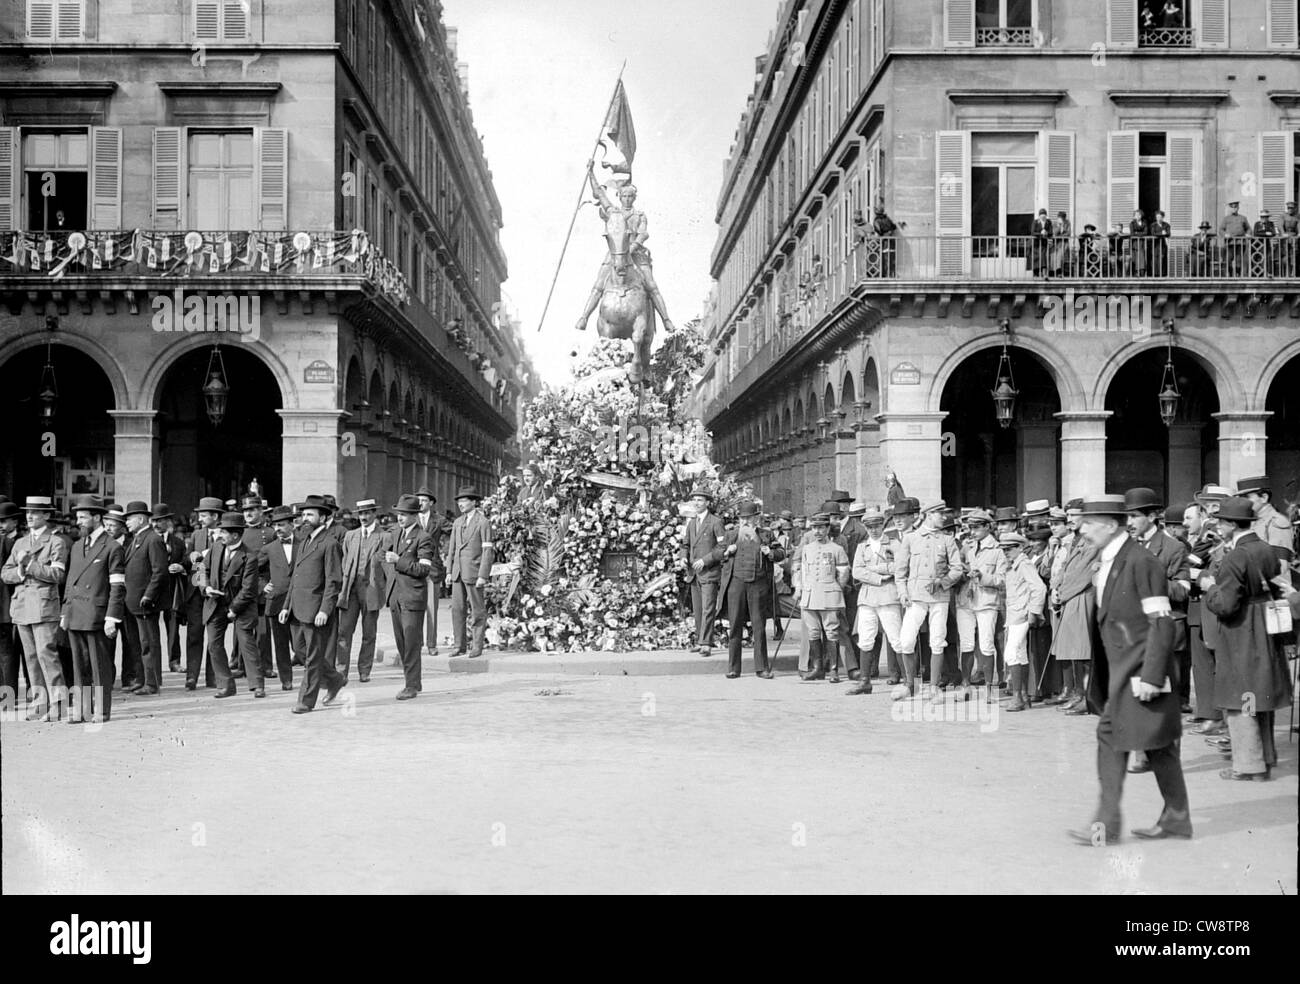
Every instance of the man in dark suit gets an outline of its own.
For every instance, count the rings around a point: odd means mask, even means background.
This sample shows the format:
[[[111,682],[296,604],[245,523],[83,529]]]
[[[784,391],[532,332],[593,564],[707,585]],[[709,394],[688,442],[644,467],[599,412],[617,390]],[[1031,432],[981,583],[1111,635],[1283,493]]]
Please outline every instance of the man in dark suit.
[[[25,673],[25,663],[19,659],[20,649],[10,613],[12,586],[0,580],[0,686],[10,687],[17,695],[20,662]],[[0,502],[0,568],[7,561],[18,538],[18,527],[21,511],[17,504],[11,501]]]
[[[240,646],[240,662],[245,665],[245,673],[250,658],[255,658],[260,664],[259,678],[263,679],[275,676],[275,669],[272,663],[272,637],[265,613],[266,601],[264,581],[259,577],[256,598],[257,617],[254,621],[254,631],[252,639],[252,649],[245,653]],[[260,559],[262,548],[277,537],[264,516],[265,503],[260,493],[243,496],[241,505],[244,528],[242,537],[244,546],[251,558]]]
[[[425,484],[415,494],[420,506],[418,517],[419,526],[431,537],[433,544],[433,568],[426,581],[428,596],[425,637],[425,647],[430,655],[437,655],[437,643],[438,603],[446,572],[443,560],[444,536],[450,531],[450,524],[433,508],[437,501],[432,491]]]
[[[393,508],[399,517],[399,530],[388,534],[390,542],[383,556],[387,584],[384,601],[391,611],[395,641],[402,661],[405,680],[404,686],[397,696],[398,700],[413,699],[422,688],[421,638],[427,602],[427,579],[434,568],[434,553],[432,537],[420,526],[418,519],[419,503],[415,496],[403,495]],[[475,648],[481,651],[481,641]]]
[[[486,606],[484,591],[488,583],[494,558],[491,526],[479,508],[482,496],[471,487],[463,486],[457,494],[457,505],[462,514],[453,523],[449,544],[447,582],[452,588],[452,611],[455,640],[455,655],[466,655],[467,605],[473,634],[468,655],[471,659],[482,655],[486,625]]]
[[[215,497],[200,498],[197,512],[198,526],[191,535],[187,544],[188,558],[192,573],[189,579],[190,589],[186,601],[186,690],[196,690],[200,669],[204,671],[206,687],[215,687],[215,676],[211,658],[207,655],[206,626],[203,617],[206,584],[205,575],[206,554],[214,542],[213,534],[219,525],[224,508],[223,500]]]
[[[117,634],[121,647],[121,666],[120,685],[125,692],[137,684],[141,669],[138,634],[135,630],[135,620],[128,610]],[[106,503],[107,511],[102,520],[105,532],[122,548],[124,559],[132,538],[126,528],[123,506],[113,503]],[[116,647],[110,644],[110,653],[116,662]]]
[[[333,666],[337,648],[329,646],[338,620],[337,604],[342,582],[342,549],[337,538],[326,534],[323,521],[331,511],[321,495],[311,495],[302,504],[303,529],[308,532],[299,543],[286,602],[278,616],[280,623],[291,625],[296,645],[302,646],[306,653],[306,668],[293,713],[301,714],[313,711],[322,683],[327,689],[324,706],[332,704],[347,681]]]
[[[852,578],[844,591],[846,607],[842,620],[843,630],[840,635],[841,659],[847,669],[848,680],[857,680],[861,677],[859,648],[853,632],[856,621],[858,598],[858,588]],[[836,540],[844,549],[851,562],[856,555],[857,546],[866,538],[866,531],[861,521],[866,509],[866,503],[860,501],[847,504],[847,517]],[[835,495],[844,494],[837,491]]]
[[[173,672],[180,670],[180,627],[185,611],[185,587],[190,571],[185,542],[173,532],[175,516],[166,503],[155,503],[151,515],[151,526],[162,541],[167,555],[168,576],[164,584],[164,591],[160,606],[163,622],[163,651],[168,657],[169,669]]]
[[[773,565],[783,560],[786,555],[769,530],[757,528],[756,521],[759,511],[757,503],[748,500],[739,506],[739,527],[725,534],[720,580],[721,595],[726,600],[729,629],[729,662],[726,677],[732,680],[740,676],[742,665],[741,645],[745,622],[750,624],[753,639],[755,674],[761,678],[772,679],[773,675],[767,659],[766,622],[772,613]]]
[[[70,552],[61,623],[68,636],[73,655],[73,679],[77,697],[72,702],[70,720],[85,719],[88,715],[96,723],[108,722],[111,716],[111,694],[113,674],[113,651],[111,642],[125,617],[124,604],[126,579],[124,551],[104,530],[101,519],[107,511],[101,497],[83,494],[75,500],[73,508],[82,535]]]
[[[205,575],[206,584],[203,618],[208,632],[208,647],[214,665],[217,682],[217,700],[236,695],[235,679],[228,662],[224,639],[227,623],[233,621],[235,645],[246,654],[245,671],[254,697],[266,697],[260,662],[255,656],[257,607],[258,557],[250,553],[243,539],[245,525],[242,513],[228,512],[223,515],[214,545],[209,551]]]
[[[722,542],[725,536],[725,529],[721,519],[710,512],[714,497],[706,490],[698,486],[691,495],[696,515],[687,522],[680,558],[684,564],[686,581],[690,585],[692,606],[696,627],[696,651],[706,657],[711,655],[718,592],[721,578]]]
[[[259,583],[264,583],[265,609],[273,640],[277,667],[283,691],[293,690],[293,665],[305,665],[305,651],[296,646],[289,628],[277,617],[286,604],[294,561],[301,542],[295,537],[293,508],[289,506],[279,506],[271,513],[271,521],[276,534],[276,539],[262,547],[259,559]]]
[[[1088,699],[1090,707],[1101,714],[1097,729],[1100,800],[1091,830],[1069,832],[1077,844],[1096,845],[1115,843],[1120,837],[1120,802],[1129,751],[1145,751],[1165,803],[1155,827],[1133,829],[1134,835],[1147,839],[1192,837],[1187,791],[1179,755],[1181,724],[1176,688],[1177,662],[1173,657],[1174,627],[1166,575],[1157,557],[1132,540],[1124,526],[1128,511],[1123,496],[1108,495],[1086,498],[1081,513],[1081,534],[1100,551],[1094,582],[1097,593],[1097,623],[1102,647],[1094,652]]]
[[[128,636],[135,644],[141,662],[141,679],[129,692],[142,696],[156,695],[160,688],[162,664],[161,632],[159,622],[160,608],[168,595],[168,559],[164,543],[149,526],[150,507],[141,500],[127,503],[124,513],[129,538],[126,547],[126,609],[134,618],[128,625]],[[130,675],[124,665],[123,680]]]
[[[356,529],[347,531],[343,539],[342,572],[343,578],[339,604],[340,614],[339,642],[335,664],[346,680],[350,666],[352,643],[358,623],[361,627],[361,646],[357,661],[358,676],[362,683],[369,682],[374,660],[378,614],[384,603],[382,570],[379,561],[386,536],[376,522],[377,500],[367,498],[357,501],[356,509],[361,525]],[[403,651],[400,642],[397,650]]]

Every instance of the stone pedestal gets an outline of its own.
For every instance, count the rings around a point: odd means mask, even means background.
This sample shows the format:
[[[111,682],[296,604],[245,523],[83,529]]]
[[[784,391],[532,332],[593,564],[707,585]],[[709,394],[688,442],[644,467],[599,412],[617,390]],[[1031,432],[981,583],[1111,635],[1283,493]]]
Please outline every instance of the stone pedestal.
[[[282,495],[285,502],[302,501],[307,495],[334,493],[340,488],[339,421],[345,415],[343,410],[297,410],[279,409],[278,413],[283,421],[282,456]]]
[[[1239,478],[1267,474],[1266,447],[1266,422],[1273,412],[1261,411],[1252,413],[1236,412],[1220,412],[1212,415],[1219,425],[1219,460],[1218,483],[1232,489]]]
[[[156,410],[107,410],[108,414],[115,420],[114,459],[115,476],[114,499],[120,505],[135,500],[155,503],[158,492],[154,463],[158,458],[159,447],[156,432]]]
[[[1053,414],[1061,423],[1059,440],[1061,459],[1061,495],[1063,501],[1103,493],[1106,488],[1106,422],[1113,411],[1072,411]]]

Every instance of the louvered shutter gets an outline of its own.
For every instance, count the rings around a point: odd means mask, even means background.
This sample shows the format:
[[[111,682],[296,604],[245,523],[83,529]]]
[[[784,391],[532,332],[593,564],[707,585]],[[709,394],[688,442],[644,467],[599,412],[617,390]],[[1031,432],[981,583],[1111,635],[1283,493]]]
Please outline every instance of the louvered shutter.
[[[1050,219],[1055,223],[1058,211],[1064,211],[1069,221],[1074,222],[1075,168],[1075,134],[1071,131],[1041,131],[1038,136],[1038,199],[1048,210]]]
[[[1203,138],[1201,131],[1171,131],[1166,134],[1169,169],[1169,202],[1166,210],[1172,237],[1189,237],[1196,234],[1201,215],[1201,179]]]
[[[1137,204],[1138,152],[1138,131],[1111,131],[1108,138],[1108,230],[1113,228],[1117,222],[1127,228]]]
[[[181,228],[183,211],[184,181],[184,127],[155,127],[153,139],[153,228],[163,230],[175,230]]]
[[[258,173],[259,229],[281,232],[287,228],[288,164],[288,130],[281,128],[261,128],[257,131],[258,139]]]
[[[1296,48],[1298,42],[1297,33],[1298,5],[1296,0],[1267,0],[1267,43],[1270,48]]]
[[[57,36],[59,40],[82,40],[84,33],[84,0],[58,0],[56,7],[57,20],[56,25]]]
[[[91,209],[89,227],[93,229],[116,230],[121,228],[122,196],[122,129],[115,127],[93,127],[90,132],[91,152]]]
[[[1294,170],[1293,135],[1292,131],[1272,131],[1259,133],[1260,193],[1260,207],[1269,210],[1276,223],[1284,211],[1286,201],[1290,199],[1290,180]]]
[[[27,39],[32,40],[54,41],[56,37],[55,16],[55,5],[54,0],[28,0],[27,9]]]
[[[19,214],[20,197],[19,192],[20,156],[20,145],[18,129],[14,127],[0,127],[0,231],[11,231],[21,228],[22,224]]]
[[[944,0],[944,46],[949,47],[973,47],[975,43],[975,0]]]
[[[221,0],[193,0],[192,8],[193,14],[193,36],[194,40],[216,42],[221,39],[220,27],[221,17]]]
[[[1138,41],[1138,0],[1107,0],[1107,46],[1118,49],[1136,48]]]
[[[937,131],[936,136],[936,210],[937,258],[939,274],[952,276],[969,274],[970,266],[969,236],[970,232],[970,133],[966,131]]]
[[[248,0],[222,0],[222,12],[221,39],[227,41],[246,41],[249,35]]]
[[[1196,29],[1197,47],[1221,49],[1228,47],[1228,0],[1199,0],[1198,16],[1194,19],[1193,25]]]

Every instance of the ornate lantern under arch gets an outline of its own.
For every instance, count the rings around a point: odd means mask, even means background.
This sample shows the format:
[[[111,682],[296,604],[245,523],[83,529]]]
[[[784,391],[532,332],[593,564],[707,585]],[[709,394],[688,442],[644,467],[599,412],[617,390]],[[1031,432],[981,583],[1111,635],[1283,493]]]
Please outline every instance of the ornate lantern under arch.
[[[995,406],[995,414],[1001,428],[1006,429],[1010,427],[1014,419],[1015,403],[1018,391],[1015,387],[1009,351],[1010,324],[1009,320],[1004,319],[999,323],[1004,336],[1004,341],[997,371],[995,385],[991,393]]]

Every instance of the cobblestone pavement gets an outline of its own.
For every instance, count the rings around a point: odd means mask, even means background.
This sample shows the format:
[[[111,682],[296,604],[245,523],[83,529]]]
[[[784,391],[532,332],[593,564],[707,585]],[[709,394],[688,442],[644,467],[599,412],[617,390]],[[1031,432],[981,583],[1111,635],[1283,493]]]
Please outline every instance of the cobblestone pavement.
[[[3,880],[5,892],[639,892],[873,892],[1296,893],[1297,747],[1279,730],[1283,761],[1272,783],[1230,783],[1217,778],[1225,761],[1194,736],[1183,744],[1196,839],[1081,849],[1065,842],[1063,831],[1088,821],[1096,795],[1094,723],[1045,709],[978,720],[925,720],[917,705],[891,703],[887,694],[848,698],[843,685],[801,683],[797,677],[723,679],[721,660],[715,676],[637,678],[428,673],[419,699],[398,704],[399,675],[387,661],[364,686],[353,679],[337,706],[299,717],[288,713],[295,695],[275,689],[266,700],[184,693],[181,674],[167,674],[161,697],[117,697],[113,722],[96,732],[61,724],[4,723],[0,808],[3,812]],[[1153,822],[1161,802],[1151,775],[1128,777],[1125,827]]]

